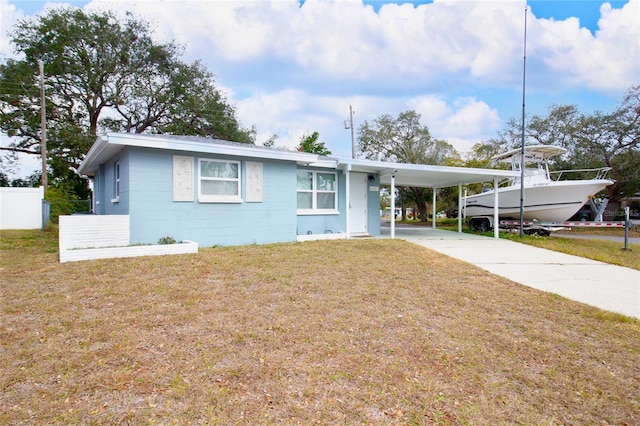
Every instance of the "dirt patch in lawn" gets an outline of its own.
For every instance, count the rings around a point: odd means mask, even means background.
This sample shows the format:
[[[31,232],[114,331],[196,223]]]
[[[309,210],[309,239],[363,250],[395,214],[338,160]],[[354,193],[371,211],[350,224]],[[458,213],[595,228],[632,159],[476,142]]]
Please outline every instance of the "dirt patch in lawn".
[[[399,240],[344,240],[206,249],[195,255],[105,260],[58,264],[51,235],[44,233],[3,233],[1,241],[0,422],[6,424],[276,424],[638,424],[640,420],[640,322],[527,288],[431,251]]]

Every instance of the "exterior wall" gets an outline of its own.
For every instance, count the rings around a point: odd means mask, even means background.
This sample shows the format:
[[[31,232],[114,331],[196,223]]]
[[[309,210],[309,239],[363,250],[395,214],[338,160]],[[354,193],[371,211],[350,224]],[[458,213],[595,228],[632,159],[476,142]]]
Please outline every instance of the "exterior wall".
[[[124,215],[128,214],[129,208],[129,151],[125,149],[105,164],[101,164],[94,178],[94,212],[97,214],[120,215]],[[119,162],[120,176],[120,194],[116,202],[115,185],[115,164]]]
[[[95,214],[105,214],[104,210],[106,206],[105,183],[105,171],[104,165],[100,165],[99,169],[95,174],[93,181],[93,210]]]
[[[126,189],[126,202],[122,203],[124,193],[121,188],[120,204],[128,206],[131,223],[131,243],[156,243],[160,237],[170,236],[178,240],[197,241],[200,246],[257,244],[275,242],[296,241],[296,164],[291,162],[247,158],[241,160],[241,203],[204,203],[198,201],[198,159],[202,158],[238,161],[237,157],[213,156],[208,155],[201,158],[199,153],[171,152],[130,147],[121,154],[121,179],[125,181],[122,165],[126,164],[126,183],[121,183]],[[193,201],[173,201],[173,155],[193,158]],[[262,202],[247,202],[247,160],[262,163]],[[106,171],[112,168],[107,164]]]
[[[42,205],[44,197],[44,188],[25,188],[3,187],[0,190],[0,229],[43,229],[43,222]]]
[[[130,152],[128,148],[125,148],[117,155],[104,164],[104,202],[103,207],[106,214],[114,215],[124,215],[129,214],[130,204]],[[116,202],[115,179],[116,162],[119,164],[120,178],[120,190]]]

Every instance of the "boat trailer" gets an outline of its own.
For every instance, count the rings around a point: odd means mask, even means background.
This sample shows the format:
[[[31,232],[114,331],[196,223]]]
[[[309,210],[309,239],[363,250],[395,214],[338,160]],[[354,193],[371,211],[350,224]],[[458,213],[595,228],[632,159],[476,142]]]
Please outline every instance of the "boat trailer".
[[[523,232],[528,235],[550,236],[551,232],[575,227],[594,228],[624,228],[625,232],[624,239],[624,250],[629,250],[629,232],[631,224],[630,217],[630,210],[628,206],[625,209],[625,220],[619,221],[569,221],[557,222],[525,221],[522,223],[523,227]],[[469,226],[474,231],[478,231],[485,232],[493,228],[493,217],[489,216],[477,216],[469,219]],[[501,220],[498,225],[500,229],[506,230],[508,232],[514,232],[520,229],[520,222],[515,220]]]
[[[537,234],[543,236],[548,236],[551,232],[576,227],[601,228],[625,228],[627,222],[623,221],[576,221],[554,222],[524,221],[523,224],[524,233],[528,235]],[[520,221],[503,220],[499,222],[499,228],[509,230],[509,231],[520,228]]]

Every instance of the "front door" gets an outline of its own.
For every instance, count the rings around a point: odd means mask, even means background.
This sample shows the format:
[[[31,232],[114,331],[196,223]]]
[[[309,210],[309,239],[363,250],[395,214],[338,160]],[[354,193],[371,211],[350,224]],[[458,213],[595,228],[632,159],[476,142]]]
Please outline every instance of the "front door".
[[[349,194],[350,200],[349,204],[350,232],[352,234],[364,234],[368,233],[368,228],[367,224],[368,220],[367,209],[367,174],[357,173],[350,173],[350,183]]]

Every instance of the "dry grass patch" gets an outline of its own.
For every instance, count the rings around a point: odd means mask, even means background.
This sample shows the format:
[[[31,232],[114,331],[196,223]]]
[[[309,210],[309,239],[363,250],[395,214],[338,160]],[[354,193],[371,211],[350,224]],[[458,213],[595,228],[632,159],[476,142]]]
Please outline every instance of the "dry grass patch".
[[[0,266],[2,298],[0,338],[0,422],[7,424],[111,424],[115,423],[212,424],[634,424],[640,423],[640,322],[540,292],[488,274],[472,266],[399,240],[349,240],[207,249],[195,255],[57,263],[50,233],[2,233]]]

